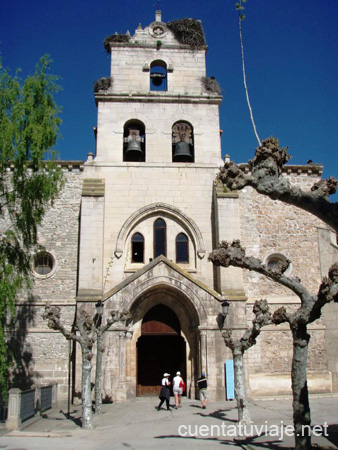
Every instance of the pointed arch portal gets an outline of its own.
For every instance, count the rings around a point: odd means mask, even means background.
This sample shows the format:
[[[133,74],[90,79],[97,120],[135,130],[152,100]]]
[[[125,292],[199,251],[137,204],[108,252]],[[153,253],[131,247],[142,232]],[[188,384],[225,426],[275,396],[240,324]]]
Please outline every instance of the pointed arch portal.
[[[170,373],[172,378],[176,373],[179,370],[186,381],[186,344],[185,340],[181,335],[181,328],[179,320],[175,313],[167,306],[160,303],[149,310],[145,315],[142,322],[141,335],[137,342],[137,396],[158,395],[159,393],[161,380],[164,372]]]

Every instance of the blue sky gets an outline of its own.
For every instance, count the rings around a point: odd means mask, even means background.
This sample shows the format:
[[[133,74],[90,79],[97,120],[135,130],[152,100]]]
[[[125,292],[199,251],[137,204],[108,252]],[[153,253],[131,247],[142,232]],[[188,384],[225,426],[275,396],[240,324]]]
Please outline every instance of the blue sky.
[[[290,163],[305,164],[308,159],[324,164],[324,176],[334,175],[338,178],[337,150],[338,144],[338,94],[337,85],[338,63],[338,0],[247,0],[243,29],[249,92],[260,139],[273,135],[279,138],[281,145],[288,146],[293,157]],[[93,93],[93,84],[98,78],[109,75],[109,57],[102,45],[104,38],[116,32],[125,33],[128,29],[132,35],[140,22],[144,28],[155,19],[156,0],[115,1],[43,0],[2,0],[0,4],[0,50],[4,65],[12,69],[21,68],[23,76],[33,72],[36,63],[42,54],[49,53],[54,61],[51,72],[60,76],[63,90],[57,97],[57,102],[63,107],[61,132],[64,138],[56,144],[62,159],[83,160],[94,148],[93,128],[96,124],[96,109]],[[251,127],[242,80],[237,11],[234,6],[235,0],[193,1],[161,0],[162,19],[166,22],[185,17],[191,17],[202,20],[208,46],[207,59],[207,76],[215,76],[224,91],[221,109],[222,149],[224,154],[228,152],[236,163],[245,162],[253,156],[257,143]]]

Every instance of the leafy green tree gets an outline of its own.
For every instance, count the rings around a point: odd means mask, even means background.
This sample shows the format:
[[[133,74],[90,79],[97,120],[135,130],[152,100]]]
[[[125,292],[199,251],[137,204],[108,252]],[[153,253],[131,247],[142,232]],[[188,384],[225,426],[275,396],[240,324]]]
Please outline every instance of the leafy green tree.
[[[62,186],[62,174],[55,161],[55,155],[52,150],[58,137],[61,120],[59,116],[61,109],[55,104],[54,96],[60,89],[56,81],[58,77],[46,73],[52,60],[46,55],[40,59],[32,76],[28,76],[24,82],[19,78],[19,71],[13,76],[3,67],[0,59],[0,399],[6,402],[8,386],[9,351],[5,337],[5,328],[15,317],[15,302],[21,290],[30,288],[32,284],[31,276],[32,258],[38,247],[37,230],[49,205],[54,199]]]

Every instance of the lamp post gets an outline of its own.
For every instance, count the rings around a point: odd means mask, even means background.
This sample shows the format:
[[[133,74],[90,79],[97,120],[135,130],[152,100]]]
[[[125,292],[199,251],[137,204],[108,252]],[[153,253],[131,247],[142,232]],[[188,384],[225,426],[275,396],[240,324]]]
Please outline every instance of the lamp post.
[[[104,348],[103,345],[103,335],[101,327],[102,323],[102,319],[104,307],[103,301],[98,301],[95,306],[96,306],[95,325],[97,336],[97,345],[96,364],[95,387],[95,412],[99,415],[102,411],[102,396],[101,392],[102,358]]]

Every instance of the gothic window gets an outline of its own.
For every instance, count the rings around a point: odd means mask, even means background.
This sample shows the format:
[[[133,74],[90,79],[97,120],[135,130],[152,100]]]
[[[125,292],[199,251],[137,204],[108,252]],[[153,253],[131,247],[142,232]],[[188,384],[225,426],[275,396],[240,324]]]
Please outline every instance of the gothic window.
[[[132,242],[132,262],[135,263],[144,263],[144,237],[139,233],[135,233],[132,237],[131,244]]]
[[[167,66],[165,62],[160,60],[156,60],[151,63],[150,68],[150,91],[167,91]]]
[[[176,240],[176,262],[179,263],[188,263],[189,261],[189,242],[188,237],[183,233],[181,233],[177,235]]]
[[[172,162],[194,162],[194,147],[193,128],[191,124],[185,121],[179,121],[174,124],[172,128]]]
[[[124,124],[123,150],[123,161],[128,162],[145,162],[146,158],[145,133],[145,128],[144,124],[140,121],[135,119],[136,120],[130,120]]]
[[[160,218],[154,222],[154,258],[158,257],[158,256],[162,255],[166,256],[166,224],[164,220]]]

